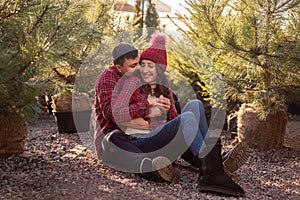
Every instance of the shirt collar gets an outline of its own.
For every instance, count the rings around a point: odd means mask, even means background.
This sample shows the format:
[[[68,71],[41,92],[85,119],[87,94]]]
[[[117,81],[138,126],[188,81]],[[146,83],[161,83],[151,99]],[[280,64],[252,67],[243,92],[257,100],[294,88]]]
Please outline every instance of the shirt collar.
[[[110,68],[118,75],[119,75],[120,77],[124,75],[117,69],[115,65],[112,65]]]

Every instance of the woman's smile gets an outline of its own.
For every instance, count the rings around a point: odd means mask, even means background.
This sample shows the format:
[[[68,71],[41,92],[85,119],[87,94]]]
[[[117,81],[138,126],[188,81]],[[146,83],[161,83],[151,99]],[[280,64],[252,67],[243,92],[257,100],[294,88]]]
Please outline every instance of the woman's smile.
[[[140,72],[142,77],[144,81],[148,83],[155,82],[155,81],[157,77],[157,72],[155,63],[149,60],[142,60],[141,63]]]

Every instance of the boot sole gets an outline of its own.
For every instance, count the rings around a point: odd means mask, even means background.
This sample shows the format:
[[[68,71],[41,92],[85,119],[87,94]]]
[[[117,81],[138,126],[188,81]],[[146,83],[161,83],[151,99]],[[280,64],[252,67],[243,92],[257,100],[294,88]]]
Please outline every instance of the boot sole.
[[[245,193],[243,192],[235,191],[231,191],[230,188],[228,188],[217,186],[207,185],[199,184],[199,190],[202,192],[213,192],[225,195],[237,197],[241,197],[245,196]]]
[[[231,175],[247,162],[250,156],[250,150],[246,142],[238,142],[234,147],[228,154],[227,158],[223,161],[224,171],[229,175]]]
[[[154,169],[161,178],[167,182],[172,183],[178,183],[181,177],[180,170],[174,167],[171,161],[167,158],[162,156],[157,156],[159,157],[154,158],[152,162],[153,162],[153,167]]]

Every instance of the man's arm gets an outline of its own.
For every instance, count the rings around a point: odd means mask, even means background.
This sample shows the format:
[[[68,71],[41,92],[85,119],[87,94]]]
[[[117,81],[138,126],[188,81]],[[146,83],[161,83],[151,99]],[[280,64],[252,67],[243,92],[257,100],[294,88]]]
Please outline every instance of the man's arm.
[[[140,117],[141,118],[136,118],[131,120],[128,122],[119,123],[123,126],[137,129],[143,129],[147,130],[149,129],[149,125],[148,121],[147,121]]]
[[[143,118],[150,113],[150,106],[145,95],[140,92],[138,88],[139,88],[141,83],[139,79],[136,77],[129,77],[129,78],[119,81],[114,92],[112,100],[113,106],[113,112],[115,119],[118,123],[129,122],[133,119],[138,118]]]
[[[97,103],[99,104],[98,107],[101,107],[102,116],[106,119],[110,121],[114,122],[114,118],[112,112],[111,104],[112,92],[116,84],[118,77],[112,72],[108,70],[109,71],[106,71],[102,74],[99,77],[97,81],[96,92]]]

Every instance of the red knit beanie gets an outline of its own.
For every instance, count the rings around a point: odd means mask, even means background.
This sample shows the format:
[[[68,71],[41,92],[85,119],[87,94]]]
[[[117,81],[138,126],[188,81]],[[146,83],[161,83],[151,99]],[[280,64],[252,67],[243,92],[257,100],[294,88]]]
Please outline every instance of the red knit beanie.
[[[167,39],[166,35],[162,34],[156,34],[154,35],[153,35],[151,40],[150,43],[150,47],[147,48],[141,53],[140,60],[149,60],[154,62],[160,65],[163,71],[166,71],[167,63],[167,56],[166,51]]]

